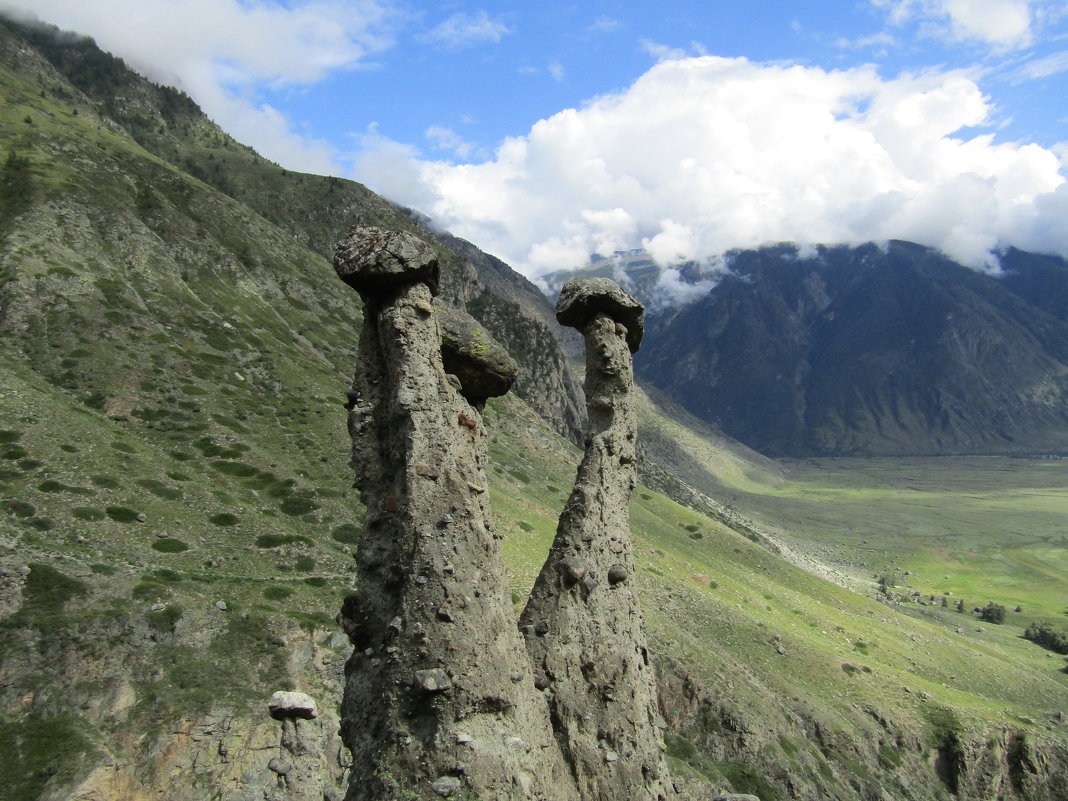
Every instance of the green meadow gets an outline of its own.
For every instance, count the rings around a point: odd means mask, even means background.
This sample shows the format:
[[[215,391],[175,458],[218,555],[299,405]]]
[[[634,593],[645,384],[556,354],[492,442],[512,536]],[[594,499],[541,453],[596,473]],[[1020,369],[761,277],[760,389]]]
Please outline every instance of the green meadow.
[[[760,493],[731,493],[735,503],[774,528],[788,542],[847,573],[859,584],[873,586],[878,575],[896,574],[898,583],[923,595],[964,599],[967,609],[993,601],[1010,608],[1008,622],[1023,624],[1034,617],[1063,616],[1068,609],[1068,460],[965,457],[897,459],[834,459],[797,462],[787,465],[788,479],[783,485]],[[1013,617],[1014,607],[1020,606],[1023,614]]]

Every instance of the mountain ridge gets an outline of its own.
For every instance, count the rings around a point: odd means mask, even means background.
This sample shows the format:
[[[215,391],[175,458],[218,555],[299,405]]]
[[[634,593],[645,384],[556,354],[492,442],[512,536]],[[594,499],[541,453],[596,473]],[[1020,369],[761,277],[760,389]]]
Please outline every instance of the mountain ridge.
[[[656,272],[640,265],[633,274],[635,288],[651,305],[648,342],[636,359],[638,375],[667,394],[693,414],[760,452],[772,456],[995,454],[1068,453],[1068,263],[1058,257],[1009,250],[1002,256],[1003,272],[995,277],[957,264],[930,248],[893,240],[885,246],[826,246],[803,252],[788,244],[730,253],[729,268],[709,291],[677,306],[658,302]],[[692,284],[705,278],[693,264],[679,271]]]

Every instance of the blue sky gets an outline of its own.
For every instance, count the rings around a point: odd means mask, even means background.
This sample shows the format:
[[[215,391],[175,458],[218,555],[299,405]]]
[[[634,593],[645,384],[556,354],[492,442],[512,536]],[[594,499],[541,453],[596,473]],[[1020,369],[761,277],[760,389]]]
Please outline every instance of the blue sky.
[[[532,274],[580,263],[589,252],[644,246],[662,263],[693,257],[715,266],[724,250],[786,239],[806,244],[907,238],[940,248],[975,267],[997,269],[996,250],[1011,245],[1068,255],[1068,103],[1068,3],[1045,0],[865,0],[797,3],[672,0],[624,2],[396,2],[392,0],[0,0],[67,29],[84,32],[149,76],[184,88],[226,129],[284,166],[357,178]]]

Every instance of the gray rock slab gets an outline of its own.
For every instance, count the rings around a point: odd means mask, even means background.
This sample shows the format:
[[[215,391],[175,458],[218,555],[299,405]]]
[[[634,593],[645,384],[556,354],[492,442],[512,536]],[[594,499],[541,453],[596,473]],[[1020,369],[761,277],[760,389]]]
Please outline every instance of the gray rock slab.
[[[300,692],[280,691],[274,693],[268,701],[268,706],[271,716],[279,719],[288,717],[295,718],[311,719],[318,716],[318,709],[315,701],[308,695]]]
[[[569,281],[563,286],[556,305],[556,317],[561,324],[583,331],[592,319],[599,313],[603,313],[626,328],[626,343],[631,353],[638,351],[644,332],[644,306],[612,280],[605,278],[582,278]]]
[[[436,293],[439,280],[439,265],[436,253],[428,244],[411,234],[367,226],[357,226],[335,247],[334,266],[339,278],[362,295],[376,295],[404,284],[424,282]]]

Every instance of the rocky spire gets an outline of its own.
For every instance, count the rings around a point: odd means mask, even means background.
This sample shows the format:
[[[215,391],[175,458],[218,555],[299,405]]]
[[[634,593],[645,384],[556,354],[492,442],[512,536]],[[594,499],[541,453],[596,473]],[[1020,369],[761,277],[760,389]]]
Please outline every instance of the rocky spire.
[[[368,516],[358,549],[357,590],[346,600],[340,618],[356,649],[347,665],[341,733],[354,758],[348,801],[374,801],[410,797],[576,800],[575,786],[554,740],[546,706],[534,685],[527,655],[513,619],[498,541],[487,511],[482,417],[461,391],[464,385],[443,370],[439,324],[431,302],[439,277],[434,251],[412,235],[358,227],[338,246],[334,263],[340,277],[360,293],[365,305],[359,368],[350,397],[349,427],[352,438],[352,462]],[[468,375],[466,391],[474,403],[507,390],[508,382],[478,382]],[[479,347],[465,348],[466,370],[476,375]]]
[[[643,307],[612,280],[598,278],[570,280],[563,288],[557,306],[557,320],[583,332],[586,344],[586,394],[588,413],[586,447],[573,490],[564,509],[550,554],[538,577],[520,623],[535,670],[535,680],[548,696],[556,736],[575,776],[583,801],[654,801],[675,796],[663,759],[663,725],[657,702],[655,674],[647,650],[635,579],[635,568],[627,505],[636,482],[635,451],[636,419],[633,406],[631,354],[639,347],[643,331]]]

